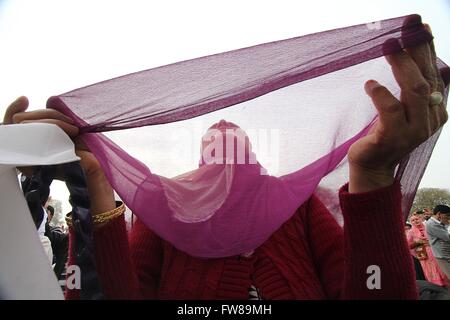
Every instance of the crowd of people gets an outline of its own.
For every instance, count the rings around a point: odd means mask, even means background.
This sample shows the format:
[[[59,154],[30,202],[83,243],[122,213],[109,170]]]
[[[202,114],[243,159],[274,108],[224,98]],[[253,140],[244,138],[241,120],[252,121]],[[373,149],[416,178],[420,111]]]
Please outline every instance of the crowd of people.
[[[425,280],[442,287],[450,288],[450,235],[449,231],[450,213],[450,207],[446,205],[438,205],[431,211],[427,208],[413,212],[406,223],[405,230],[408,243],[414,262],[416,273],[417,280]]]

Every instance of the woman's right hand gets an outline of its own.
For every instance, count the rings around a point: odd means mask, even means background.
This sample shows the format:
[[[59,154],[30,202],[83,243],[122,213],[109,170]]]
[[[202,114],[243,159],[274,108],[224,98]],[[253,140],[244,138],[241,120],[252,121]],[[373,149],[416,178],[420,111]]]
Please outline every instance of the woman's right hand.
[[[4,116],[4,124],[42,123],[47,123],[54,124],[61,128],[68,136],[72,138],[75,144],[76,153],[81,159],[81,164],[86,173],[87,177],[96,174],[100,174],[101,169],[99,163],[82,141],[78,138],[79,130],[73,123],[71,119],[65,115],[53,109],[43,109],[32,111],[26,111],[29,104],[27,97],[22,96],[15,100],[7,109]],[[22,168],[18,168],[26,174],[26,175],[32,172],[31,168]]]
[[[99,163],[95,157],[78,137],[80,130],[76,127],[71,119],[65,115],[53,109],[43,109],[32,111],[26,111],[29,104],[27,97],[18,97],[7,109],[4,116],[4,124],[39,123],[47,123],[54,124],[61,128],[75,143],[75,152],[81,158],[80,163],[86,174],[88,190],[91,202],[91,211],[93,215],[111,210],[115,208],[115,201],[113,189],[106,178]],[[31,175],[33,171],[31,167],[22,167],[18,169],[26,175]]]

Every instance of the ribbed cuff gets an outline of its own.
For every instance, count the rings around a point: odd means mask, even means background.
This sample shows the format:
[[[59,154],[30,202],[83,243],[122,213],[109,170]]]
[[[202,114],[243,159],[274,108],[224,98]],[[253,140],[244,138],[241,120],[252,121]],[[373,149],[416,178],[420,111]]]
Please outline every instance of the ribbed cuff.
[[[348,208],[350,210],[359,209],[361,205],[367,204],[374,205],[379,209],[390,207],[394,204],[399,200],[401,200],[401,187],[400,182],[396,180],[393,184],[385,187],[368,192],[358,193],[348,193],[348,183],[341,187],[339,191],[339,196],[341,203],[341,208],[344,210]]]

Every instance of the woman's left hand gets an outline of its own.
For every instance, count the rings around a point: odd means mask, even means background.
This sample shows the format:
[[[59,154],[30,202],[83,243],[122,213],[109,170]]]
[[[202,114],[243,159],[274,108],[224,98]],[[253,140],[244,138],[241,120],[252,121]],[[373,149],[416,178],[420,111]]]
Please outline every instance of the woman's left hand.
[[[432,103],[431,94],[436,91],[444,95],[445,85],[436,64],[436,54],[432,43],[424,43],[418,46],[385,57],[392,68],[393,74],[401,89],[401,96],[399,101],[389,90],[373,80],[366,81],[365,89],[378,111],[379,118],[370,133],[353,144],[350,148],[348,156],[350,169],[349,192],[353,193],[366,192],[391,185],[394,181],[395,168],[402,159],[441,128],[449,118],[443,101],[436,105]]]

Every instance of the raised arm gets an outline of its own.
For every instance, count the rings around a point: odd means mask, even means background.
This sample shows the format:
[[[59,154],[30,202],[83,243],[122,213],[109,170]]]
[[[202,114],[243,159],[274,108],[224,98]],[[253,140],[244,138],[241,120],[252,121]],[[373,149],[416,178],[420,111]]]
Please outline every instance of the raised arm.
[[[149,297],[151,283],[146,286],[141,286],[139,282],[139,274],[142,278],[142,272],[138,269],[142,264],[131,259],[136,257],[130,249],[123,215],[103,224],[94,226],[94,239],[96,263],[101,285],[106,298],[113,299],[134,299],[142,297]],[[80,162],[86,175],[88,189],[91,205],[91,212],[93,216],[115,209],[116,205],[113,189],[106,178],[98,162],[91,152],[87,150],[82,141],[76,138],[78,134],[78,128],[74,126],[70,118],[52,109],[45,109],[27,112],[28,102],[27,97],[20,97],[8,107],[4,117],[4,124],[13,124],[35,122],[42,122],[56,124],[66,132],[70,137],[74,139],[77,155],[81,158]],[[132,238],[132,246],[139,248],[143,246],[149,247],[152,242],[152,248],[156,250],[155,256],[159,257],[157,242],[148,229],[138,228]],[[74,233],[70,229],[69,250],[69,265],[76,263],[71,249],[75,237]],[[78,298],[78,292],[74,290],[68,290],[66,297],[70,299]],[[32,172],[29,168],[19,168],[28,175]],[[157,269],[158,259],[151,260],[155,265],[154,269]],[[139,257],[146,260],[147,256],[141,255]],[[146,254],[151,255],[152,251]]]
[[[448,116],[443,98],[448,81],[448,69],[441,73],[436,64],[436,54],[432,42],[421,44],[415,47],[390,55],[386,57],[401,91],[399,100],[386,88],[374,80],[366,81],[365,89],[377,110],[379,118],[369,134],[354,143],[349,150],[348,157],[350,174],[348,188],[341,191],[341,205],[345,220],[345,282],[343,298],[413,298],[412,289],[411,262],[405,240],[400,205],[400,186],[394,179],[395,168],[401,160],[440,129],[448,121]],[[368,289],[363,279],[368,277],[368,272],[381,273],[381,288]],[[392,39],[386,46],[400,46],[397,40]],[[403,266],[405,270],[398,269],[395,264]],[[447,79],[443,79],[443,74],[447,74]]]

